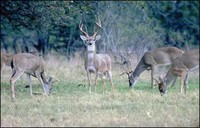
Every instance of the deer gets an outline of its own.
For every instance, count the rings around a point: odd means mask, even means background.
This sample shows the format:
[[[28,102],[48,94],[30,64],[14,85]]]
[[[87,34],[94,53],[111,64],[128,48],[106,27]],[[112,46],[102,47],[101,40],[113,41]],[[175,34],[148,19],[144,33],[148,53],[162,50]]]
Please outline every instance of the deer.
[[[1,52],[1,65],[0,70],[1,68],[1,72],[2,74],[2,69],[6,66],[11,67],[11,63],[12,59],[15,54],[9,54],[2,51]],[[37,56],[40,56],[42,54],[38,53],[38,51],[37,50],[33,50],[28,53],[30,53]]]
[[[80,20],[79,27],[80,31],[85,35],[80,35],[80,37],[86,44],[85,43],[86,47],[85,62],[84,64],[87,74],[89,89],[89,93],[91,93],[91,75],[92,73],[95,74],[95,81],[94,85],[95,91],[96,92],[97,77],[99,76],[102,79],[103,83],[102,88],[104,93],[105,78],[106,74],[109,78],[110,84],[111,84],[113,96],[114,94],[114,86],[112,80],[111,63],[111,59],[109,55],[102,53],[96,53],[96,41],[100,39],[101,35],[97,35],[99,28],[96,32],[95,29],[95,25],[94,28],[94,32],[93,36],[89,36],[89,34],[85,31],[83,29],[83,25],[81,21]],[[99,21],[94,23],[100,28],[102,28],[101,26],[101,22],[102,21],[98,20]]]
[[[133,89],[137,82],[138,78],[143,71],[148,70],[148,71],[151,70],[151,88],[155,87],[154,86],[153,83],[155,70],[160,66],[162,65],[165,66],[170,65],[175,59],[177,57],[183,54],[184,52],[184,51],[175,47],[161,47],[150,51],[147,51],[143,56],[137,65],[134,71],[130,70],[131,71],[126,71],[120,74],[121,75],[125,74],[126,73],[128,75],[129,85],[130,88]],[[175,79],[172,85],[173,86],[176,80]]]
[[[11,95],[12,99],[15,99],[15,82],[24,74],[26,74],[28,77],[29,84],[30,90],[30,94],[31,98],[33,96],[32,89],[32,85],[31,76],[36,77],[40,82],[42,86],[44,93],[42,94],[47,95],[49,95],[51,91],[52,87],[52,84],[57,81],[60,81],[56,79],[54,82],[52,77],[50,77],[47,79],[45,78],[44,67],[44,63],[42,59],[38,56],[34,55],[30,53],[17,53],[19,54],[15,54],[12,58],[11,65],[12,70],[12,74],[10,79],[11,91]]]
[[[186,95],[186,91],[188,83],[188,74],[193,71],[199,68],[199,49],[194,49],[189,51],[188,51],[183,54],[175,59],[175,60],[172,64],[165,77],[163,78],[162,79],[160,75],[159,77],[159,81],[157,82],[159,91],[160,91],[161,95],[163,95],[167,92],[167,88],[170,82],[179,77],[181,78],[180,87],[181,87],[180,92],[181,94],[183,91],[183,85],[184,87],[184,92]]]

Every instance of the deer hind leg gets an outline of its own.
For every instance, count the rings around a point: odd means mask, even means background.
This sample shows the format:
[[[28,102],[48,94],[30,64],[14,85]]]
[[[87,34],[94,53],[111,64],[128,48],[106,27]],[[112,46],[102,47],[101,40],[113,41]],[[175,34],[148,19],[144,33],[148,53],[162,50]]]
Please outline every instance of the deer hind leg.
[[[22,76],[24,72],[22,71],[18,71],[17,73],[14,69],[13,72],[12,76],[10,80],[11,88],[11,96],[14,100],[15,98],[15,89],[14,85],[17,80]]]
[[[108,75],[111,86],[112,88],[112,92],[114,96],[114,87],[112,79],[112,75],[111,71],[108,71]]]
[[[186,90],[188,87],[188,72],[185,76],[184,83],[184,91],[186,95]]]
[[[184,81],[184,85],[185,83],[187,90],[189,87],[188,86],[188,82],[189,72],[188,74],[187,72],[186,77]]]
[[[154,82],[153,77],[154,79],[154,73],[156,69],[156,67],[154,66],[152,66],[151,73],[151,86],[152,90],[154,87],[154,83],[152,82]]]
[[[32,91],[32,82],[31,78],[29,74],[27,74],[28,82],[29,82],[30,92],[30,96],[32,97],[33,96]]]
[[[96,71],[95,76],[95,85],[94,83],[95,92],[96,94],[96,89],[97,81],[98,73]]]
[[[102,91],[104,95],[105,92],[105,76],[104,74],[101,78],[102,82]]]
[[[184,85],[185,91],[186,93],[186,88],[185,81],[187,74],[185,71],[181,71],[181,94],[183,91],[182,92],[183,88],[183,84]]]

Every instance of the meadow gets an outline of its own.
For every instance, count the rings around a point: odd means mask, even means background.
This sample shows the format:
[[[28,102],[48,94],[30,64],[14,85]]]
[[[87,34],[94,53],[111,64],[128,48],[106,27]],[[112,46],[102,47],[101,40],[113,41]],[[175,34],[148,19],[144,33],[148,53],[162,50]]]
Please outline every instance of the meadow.
[[[50,56],[46,63],[45,72],[46,70],[46,76],[52,76],[60,80],[60,82],[56,82],[53,86],[52,92],[50,96],[35,95],[30,97],[29,92],[29,88],[24,88],[28,83],[25,75],[15,83],[16,96],[16,100],[13,102],[10,95],[10,86],[9,81],[11,70],[9,67],[5,67],[1,76],[1,127],[49,127],[53,126],[62,127],[85,127],[89,126],[96,127],[98,126],[103,127],[159,127],[199,127],[199,72],[197,71],[191,73],[189,77],[189,87],[186,94],[180,94],[180,77],[174,87],[170,87],[166,95],[162,96],[160,94],[157,87],[153,89],[150,88],[150,72],[146,71],[142,73],[133,91],[128,88],[128,80],[126,75],[119,76],[119,74],[124,71],[118,65],[113,62],[113,82],[115,86],[115,96],[113,97],[111,92],[111,88],[108,79],[106,82],[106,90],[104,94],[102,92],[101,80],[99,78],[98,81],[97,90],[95,94],[94,87],[90,95],[88,91],[86,72],[84,69],[84,62],[82,58],[78,56],[68,61],[62,56],[55,56]],[[33,92],[43,92],[39,82],[36,78],[32,78],[33,84]]]

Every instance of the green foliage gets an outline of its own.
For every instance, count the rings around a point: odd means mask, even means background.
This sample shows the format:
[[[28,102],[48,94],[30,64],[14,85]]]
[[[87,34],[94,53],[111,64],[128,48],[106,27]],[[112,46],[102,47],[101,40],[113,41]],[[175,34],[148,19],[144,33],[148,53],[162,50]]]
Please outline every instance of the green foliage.
[[[14,39],[23,38],[27,44],[36,48],[37,49],[45,51],[51,50],[55,50],[68,56],[84,47],[79,36],[81,34],[78,27],[79,22],[82,21],[85,26],[87,26],[88,32],[91,36],[93,33],[93,28],[97,19],[101,19],[102,23],[102,29],[99,33],[102,35],[101,42],[103,43],[98,43],[98,48],[104,52],[107,52],[111,50],[115,51],[119,50],[133,52],[145,51],[145,49],[151,49],[159,46],[171,45],[183,48],[187,45],[190,47],[194,47],[199,45],[199,1],[161,1],[163,2],[153,1],[150,2],[146,1],[83,1],[9,1],[1,1],[1,46],[5,48],[13,48],[17,47],[15,43],[17,43],[7,39],[10,38]],[[35,40],[38,40],[38,44],[34,44],[27,33],[32,33],[36,31]]]
[[[199,1],[170,1],[158,2],[152,1],[154,2],[148,2],[148,6],[150,14],[153,18],[155,18],[160,21],[161,26],[165,29],[166,33],[166,43],[164,44],[169,44],[178,46],[179,47],[183,47],[186,45],[199,45]]]

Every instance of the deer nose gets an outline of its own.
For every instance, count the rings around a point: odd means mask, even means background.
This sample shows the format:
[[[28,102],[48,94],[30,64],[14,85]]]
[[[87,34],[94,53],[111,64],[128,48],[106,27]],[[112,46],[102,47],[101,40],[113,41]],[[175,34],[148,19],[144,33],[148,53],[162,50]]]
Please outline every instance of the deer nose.
[[[89,44],[90,45],[92,45],[91,41]]]

